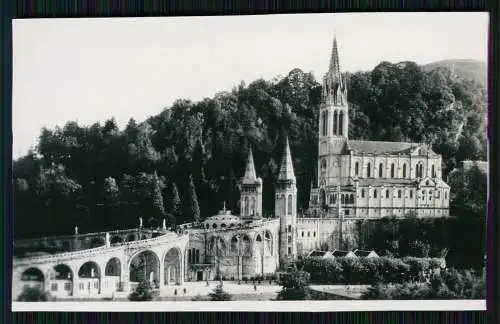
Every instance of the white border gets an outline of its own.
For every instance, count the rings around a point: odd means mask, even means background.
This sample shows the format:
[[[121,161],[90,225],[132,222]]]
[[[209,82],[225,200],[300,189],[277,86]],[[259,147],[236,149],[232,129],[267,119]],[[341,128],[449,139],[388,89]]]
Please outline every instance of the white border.
[[[180,312],[187,311],[194,312],[235,311],[241,312],[250,311],[272,311],[295,312],[369,311],[467,311],[486,310],[486,300],[381,300],[377,301],[250,301],[208,302],[196,301],[183,302],[179,301],[145,302],[73,302],[12,302],[12,312],[29,311],[57,311],[66,312],[70,311],[111,312],[160,312],[171,311]]]

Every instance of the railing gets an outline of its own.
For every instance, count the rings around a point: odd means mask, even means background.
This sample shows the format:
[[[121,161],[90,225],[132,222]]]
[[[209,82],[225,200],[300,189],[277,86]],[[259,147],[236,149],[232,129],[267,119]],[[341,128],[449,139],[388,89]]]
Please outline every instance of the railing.
[[[40,242],[58,240],[65,240],[77,238],[89,237],[100,236],[105,236],[107,232],[111,235],[131,233],[134,233],[138,231],[153,232],[153,233],[158,232],[162,232],[162,230],[153,229],[137,228],[132,229],[118,230],[98,232],[89,233],[81,234],[77,234],[57,236],[42,237],[38,238],[24,239],[14,241],[14,245],[19,245],[26,244],[34,242]]]
[[[188,234],[182,234],[169,233],[153,238],[135,241],[121,243],[119,246],[111,247],[101,246],[96,248],[62,253],[49,255],[50,256],[41,256],[31,257],[14,260],[14,264],[23,264],[29,262],[36,262],[47,261],[55,259],[73,257],[71,258],[77,257],[82,255],[86,255],[101,251],[106,250],[106,254],[107,253],[118,251],[124,248],[130,247],[161,241],[172,238],[164,243],[167,243],[175,239],[180,238]]]

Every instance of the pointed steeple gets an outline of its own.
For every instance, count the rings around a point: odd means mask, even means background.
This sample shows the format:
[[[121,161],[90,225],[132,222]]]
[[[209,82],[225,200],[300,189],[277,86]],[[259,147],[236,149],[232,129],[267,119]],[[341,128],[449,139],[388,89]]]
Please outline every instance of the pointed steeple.
[[[294,180],[295,182],[295,177],[294,173],[293,166],[289,144],[288,138],[286,135],[285,140],[285,150],[282,159],[279,173],[278,180]]]
[[[341,87],[343,83],[341,73],[339,59],[337,42],[336,35],[334,35],[334,36],[331,55],[330,61],[329,70],[327,74],[327,78],[331,86],[335,84],[339,84]]]
[[[250,148],[245,171],[245,173],[243,179],[243,183],[255,183],[257,180],[252,150]]]

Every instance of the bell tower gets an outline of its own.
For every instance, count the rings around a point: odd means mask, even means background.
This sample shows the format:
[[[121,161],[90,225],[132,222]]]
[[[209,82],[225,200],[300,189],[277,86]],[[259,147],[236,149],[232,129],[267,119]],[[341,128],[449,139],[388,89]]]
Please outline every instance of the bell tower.
[[[337,41],[336,36],[334,36],[332,49],[331,53],[329,69],[323,79],[323,86],[322,101],[319,114],[319,131],[318,136],[319,140],[318,155],[318,186],[325,182],[325,178],[339,176],[340,171],[334,166],[340,162],[329,158],[332,154],[338,155],[341,151],[345,142],[348,138],[349,125],[347,97],[347,89],[346,84],[342,77],[339,60]]]
[[[241,195],[241,207],[240,214],[243,220],[256,220],[262,218],[262,179],[257,177],[256,174],[252,150],[250,150],[247,161],[244,177],[242,178]]]
[[[275,215],[280,218],[279,254],[281,265],[293,260],[297,257],[297,230],[296,225],[297,203],[297,198],[296,179],[294,173],[288,138],[285,138],[285,150],[283,154],[278,179],[276,183],[275,206]]]

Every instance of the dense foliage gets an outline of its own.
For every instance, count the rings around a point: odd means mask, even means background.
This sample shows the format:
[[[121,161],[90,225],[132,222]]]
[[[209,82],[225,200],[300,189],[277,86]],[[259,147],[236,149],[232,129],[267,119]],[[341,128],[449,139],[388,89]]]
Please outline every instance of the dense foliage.
[[[274,183],[279,166],[284,133],[289,136],[297,180],[299,210],[307,209],[311,185],[316,176],[318,113],[321,100],[321,87],[312,74],[294,68],[287,76],[273,81],[257,80],[248,85],[241,84],[233,89],[195,103],[181,99],[158,114],[138,125],[132,118],[124,129],[120,131],[113,119],[85,127],[69,120],[63,127],[42,130],[37,149],[14,162],[15,238],[71,233],[75,224],[84,232],[123,228],[137,226],[137,217],[142,216],[148,226],[159,226],[165,217],[170,225],[199,220],[212,215],[221,208],[224,201],[229,209],[238,211],[239,183],[249,149],[253,150],[257,173],[262,177],[264,186],[263,209],[266,214],[272,213],[274,202]],[[463,159],[486,159],[486,143],[481,136],[481,115],[486,109],[486,88],[444,69],[425,71],[412,62],[396,64],[382,62],[372,71],[346,75],[351,117],[350,139],[426,141],[433,145],[435,151],[443,155],[445,175]]]
[[[341,284],[356,285],[354,284],[369,285],[381,282],[384,283],[400,283],[410,281],[425,281],[434,271],[438,271],[441,267],[441,260],[434,258],[421,258],[409,257],[400,259],[388,257],[382,257],[378,258],[351,258],[323,259],[307,258],[296,262],[298,267],[310,274],[310,281],[315,284],[327,284],[332,285]]]
[[[486,217],[426,218],[418,218],[410,216],[403,219],[389,218],[364,220],[359,224],[360,236],[359,244],[361,249],[372,249],[383,255],[391,255],[397,257],[413,256],[418,257],[445,257],[449,266],[461,269],[474,269],[478,271],[482,270],[485,265],[486,243]]]
[[[480,277],[473,274],[469,271],[464,271],[460,272],[454,269],[450,269],[434,275],[429,282],[408,282],[396,284],[376,284],[368,288],[361,298],[366,299],[376,300],[389,299],[401,299],[405,300],[426,299],[486,299],[486,279],[484,275]]]

